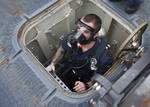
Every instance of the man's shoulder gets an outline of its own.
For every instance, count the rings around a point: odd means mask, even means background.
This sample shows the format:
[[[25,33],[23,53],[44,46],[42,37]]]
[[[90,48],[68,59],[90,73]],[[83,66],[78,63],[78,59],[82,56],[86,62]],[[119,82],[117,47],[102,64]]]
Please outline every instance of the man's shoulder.
[[[108,52],[107,47],[108,41],[106,37],[99,37],[95,40],[97,41],[96,47],[95,54],[97,57],[102,56],[102,54]]]
[[[106,37],[97,37],[96,40],[99,47],[102,47],[107,45],[108,43],[108,41]]]

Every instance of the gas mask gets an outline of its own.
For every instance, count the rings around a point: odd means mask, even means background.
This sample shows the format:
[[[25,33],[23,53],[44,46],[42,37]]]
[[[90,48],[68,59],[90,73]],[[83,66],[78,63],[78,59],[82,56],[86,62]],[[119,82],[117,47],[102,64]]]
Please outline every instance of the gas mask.
[[[90,43],[90,42],[95,40],[94,37],[95,33],[96,35],[96,30],[93,28],[87,25],[79,20],[77,24],[77,27],[73,34],[69,37],[69,41],[71,45],[76,45],[77,43],[81,45],[84,45]],[[88,33],[90,37],[88,38],[87,39],[83,32],[87,33],[87,35]],[[77,30],[78,29],[80,30]]]
[[[79,46],[87,44],[91,42],[93,37],[91,39],[91,37],[87,39],[84,35],[83,32],[79,31],[76,31],[74,32],[70,35],[69,35],[67,44],[69,44],[67,45],[75,50],[77,50],[82,47]]]
[[[88,38],[90,39],[86,39],[86,37],[82,34],[81,34],[78,39],[77,42],[82,45],[83,45],[87,44],[91,42],[93,37]],[[78,32],[79,34],[79,31]],[[75,34],[75,36],[76,36],[76,35]]]
[[[90,42],[88,38],[87,40],[86,38],[81,31],[77,31],[73,32],[73,34],[69,37],[69,41],[71,44],[76,43],[82,44],[86,44]]]

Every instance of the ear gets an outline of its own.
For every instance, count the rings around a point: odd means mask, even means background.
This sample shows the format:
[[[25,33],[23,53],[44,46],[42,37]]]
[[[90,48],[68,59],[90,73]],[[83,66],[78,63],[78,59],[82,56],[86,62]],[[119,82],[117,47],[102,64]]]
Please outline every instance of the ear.
[[[104,28],[103,27],[95,34],[94,38],[98,37],[102,37],[106,35],[106,32]]]
[[[100,34],[97,34],[101,37],[106,35],[106,32],[104,28],[102,26],[98,33]]]
[[[93,38],[95,39],[95,38],[99,37],[99,32],[97,32],[94,36]]]

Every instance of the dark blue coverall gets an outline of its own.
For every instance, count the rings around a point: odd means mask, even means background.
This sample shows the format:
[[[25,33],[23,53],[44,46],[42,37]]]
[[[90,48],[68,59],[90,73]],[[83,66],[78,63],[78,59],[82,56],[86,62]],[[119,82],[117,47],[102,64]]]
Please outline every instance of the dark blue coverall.
[[[65,52],[65,54],[62,62],[64,65],[64,67],[60,70],[63,71],[64,76],[62,79],[65,84],[73,91],[74,91],[73,88],[76,81],[80,81],[86,83],[90,81],[95,72],[96,72],[103,75],[111,66],[113,62],[113,59],[111,54],[109,50],[107,49],[106,48],[107,41],[105,37],[103,38],[97,38],[93,47],[87,51],[86,52],[78,51],[73,48],[69,47],[67,43],[67,35],[63,40],[61,45]]]

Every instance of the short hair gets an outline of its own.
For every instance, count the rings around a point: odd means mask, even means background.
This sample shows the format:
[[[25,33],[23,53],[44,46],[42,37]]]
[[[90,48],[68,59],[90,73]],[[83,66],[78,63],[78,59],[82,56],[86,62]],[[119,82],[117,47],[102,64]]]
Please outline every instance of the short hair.
[[[83,17],[83,21],[88,22],[88,23],[91,22],[94,24],[95,28],[93,29],[95,29],[95,33],[97,33],[101,28],[101,22],[102,24],[100,17],[95,14],[87,14],[87,15]]]

